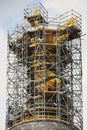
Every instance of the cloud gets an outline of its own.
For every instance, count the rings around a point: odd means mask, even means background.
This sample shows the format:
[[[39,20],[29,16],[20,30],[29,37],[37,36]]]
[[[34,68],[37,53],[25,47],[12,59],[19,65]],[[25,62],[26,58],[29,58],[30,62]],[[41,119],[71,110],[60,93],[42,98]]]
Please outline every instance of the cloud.
[[[0,19],[1,17],[0,22],[0,26],[4,26],[2,27],[7,28],[10,26],[14,26],[14,23],[17,23],[17,20],[19,23],[19,19],[20,21],[23,17],[24,9],[26,7],[27,3],[30,4],[31,2],[31,0],[21,0],[23,1],[19,0],[14,0],[16,1],[8,0],[7,2],[4,0],[2,0],[4,1],[0,3]]]
[[[6,35],[4,35],[5,33],[3,29],[0,29],[0,107],[1,105],[0,110],[0,122],[3,122],[1,123],[0,124],[0,128],[1,130],[5,130],[5,122],[6,108],[5,110],[6,106],[6,71],[7,65],[6,67],[7,63],[6,62],[7,54],[6,45],[7,47],[6,40]],[[2,124],[4,125],[1,125]]]
[[[71,8],[76,9],[80,9],[81,11],[81,8],[86,7],[86,5],[87,1],[85,0],[73,0],[72,2],[69,0],[57,0],[59,1],[55,0],[51,1],[50,0],[46,1],[43,0],[44,5],[49,9],[57,10],[58,12],[58,10],[61,11],[65,11],[67,9],[73,9]]]

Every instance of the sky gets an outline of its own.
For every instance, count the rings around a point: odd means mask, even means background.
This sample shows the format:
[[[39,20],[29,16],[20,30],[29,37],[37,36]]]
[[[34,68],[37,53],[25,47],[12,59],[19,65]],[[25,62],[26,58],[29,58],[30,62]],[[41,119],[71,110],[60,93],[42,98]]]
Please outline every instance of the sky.
[[[33,3],[40,2],[45,6],[48,11],[49,15],[50,16],[55,17],[69,10],[73,9],[80,13],[82,16],[82,27],[83,35],[86,34],[87,34],[87,0],[0,0],[0,130],[5,130],[5,123],[6,105],[6,80],[7,62],[7,36],[8,30],[12,30],[18,24],[16,23],[20,23],[23,18],[24,10],[27,6],[28,5],[32,5]],[[83,74],[82,78],[83,84],[83,116],[84,126],[84,130],[87,130],[87,81],[86,83],[87,77],[87,35],[86,35],[82,37],[82,66]]]

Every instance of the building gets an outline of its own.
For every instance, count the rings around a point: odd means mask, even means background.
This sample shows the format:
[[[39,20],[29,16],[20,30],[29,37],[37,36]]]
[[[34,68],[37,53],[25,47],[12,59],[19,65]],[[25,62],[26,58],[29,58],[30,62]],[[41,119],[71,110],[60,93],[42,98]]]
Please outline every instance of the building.
[[[8,66],[7,75],[8,79],[7,86],[7,118],[6,129],[9,130],[41,130],[39,129],[46,130],[83,130],[82,109],[82,63],[81,48],[81,44],[82,22],[81,15],[73,10],[65,13],[56,18],[49,18],[48,12],[40,2],[38,5],[34,5],[24,10],[24,20],[22,24],[17,26],[14,31],[8,33]]]

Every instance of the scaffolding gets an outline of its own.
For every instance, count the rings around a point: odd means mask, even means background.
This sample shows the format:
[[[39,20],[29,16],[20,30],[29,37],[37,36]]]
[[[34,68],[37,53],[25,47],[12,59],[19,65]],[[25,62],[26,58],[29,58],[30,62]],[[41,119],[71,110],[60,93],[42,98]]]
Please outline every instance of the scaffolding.
[[[81,29],[82,31],[81,15],[73,10],[67,12],[59,16],[58,18],[49,20],[48,13],[44,6],[40,2],[38,6],[34,5],[30,8],[24,9],[24,19],[22,24],[18,25],[13,32],[8,33],[8,61],[7,78],[8,76],[7,83],[7,125],[8,129],[12,129],[16,126],[24,122],[39,121],[39,120],[46,121],[46,120],[62,122],[70,125],[74,129],[78,130],[82,130],[83,125],[82,116],[82,67],[81,44]]]

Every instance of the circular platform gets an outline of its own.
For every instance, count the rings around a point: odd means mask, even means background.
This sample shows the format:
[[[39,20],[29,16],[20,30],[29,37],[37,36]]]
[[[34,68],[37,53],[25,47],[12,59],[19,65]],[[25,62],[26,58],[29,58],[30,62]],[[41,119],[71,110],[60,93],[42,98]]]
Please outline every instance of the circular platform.
[[[50,121],[46,120],[48,121],[37,121],[31,122],[23,123],[19,125],[15,126],[9,130],[79,130],[77,127],[66,124],[61,122],[54,121]]]

